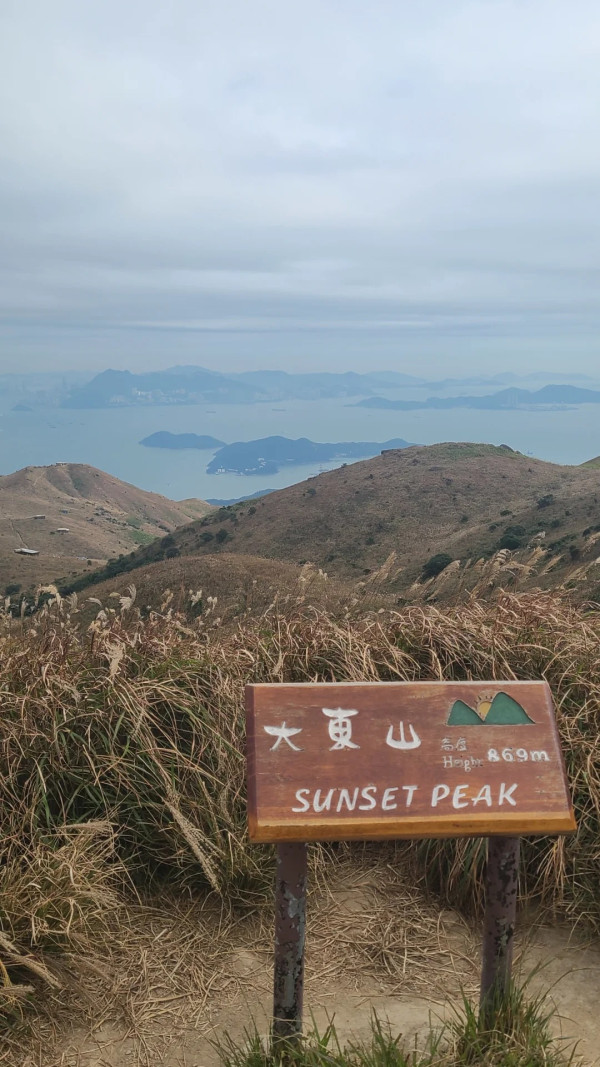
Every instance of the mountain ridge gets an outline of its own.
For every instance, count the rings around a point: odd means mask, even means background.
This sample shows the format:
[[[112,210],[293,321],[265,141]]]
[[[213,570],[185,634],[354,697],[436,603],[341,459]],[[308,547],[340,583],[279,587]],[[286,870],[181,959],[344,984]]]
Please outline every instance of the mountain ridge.
[[[595,468],[565,467],[529,458],[505,446],[467,443],[450,443],[393,450],[322,474],[254,500],[223,507],[177,530],[174,534],[137,551],[132,558],[97,577],[109,578],[163,558],[166,551],[179,555],[237,553],[303,565],[309,562],[336,577],[411,600],[463,596],[483,582],[545,588],[573,581],[582,597],[600,590],[600,569],[595,572],[600,536],[600,478]]]
[[[236,373],[222,373],[195,366],[183,366],[160,371],[138,373],[109,369],[103,371],[84,384],[72,388],[61,406],[68,408],[96,408],[144,405],[218,403],[251,403],[292,399],[306,400],[357,396],[372,393],[375,388],[398,388],[410,384],[420,385],[424,380],[395,372],[375,372],[371,374],[360,374],[353,372],[332,373],[324,372],[293,374],[283,371],[257,371]]]

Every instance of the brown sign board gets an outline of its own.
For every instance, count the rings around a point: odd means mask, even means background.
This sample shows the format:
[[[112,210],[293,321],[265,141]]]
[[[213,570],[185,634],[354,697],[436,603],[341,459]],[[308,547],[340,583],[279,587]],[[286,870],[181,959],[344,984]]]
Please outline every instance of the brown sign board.
[[[443,837],[564,833],[576,829],[549,687],[543,682],[475,682],[255,684],[246,687],[249,833],[255,842]]]

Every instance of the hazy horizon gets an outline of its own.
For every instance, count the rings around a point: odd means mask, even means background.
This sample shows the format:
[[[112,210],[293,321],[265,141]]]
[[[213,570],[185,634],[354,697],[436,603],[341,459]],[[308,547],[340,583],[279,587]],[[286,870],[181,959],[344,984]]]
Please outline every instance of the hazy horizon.
[[[69,380],[90,380],[107,371],[128,371],[134,374],[166,372],[180,368],[215,371],[226,376],[242,373],[283,372],[290,375],[299,374],[336,374],[355,373],[361,375],[375,375],[392,371],[414,377],[415,383],[420,380],[424,386],[441,384],[446,381],[454,381],[469,389],[469,383],[479,378],[491,388],[501,389],[507,385],[519,382],[535,384],[537,382],[563,384],[578,381],[600,383],[600,366],[593,365],[589,372],[563,368],[554,372],[545,367],[537,369],[513,371],[499,367],[474,368],[467,374],[449,373],[435,376],[428,365],[420,374],[418,366],[404,367],[395,362],[387,366],[368,366],[366,362],[349,367],[337,365],[325,366],[322,360],[318,367],[313,368],[301,362],[296,366],[264,365],[260,362],[250,365],[243,360],[237,365],[224,365],[222,360],[213,361],[214,365],[199,362],[183,364],[173,363],[167,359],[148,367],[140,362],[140,366],[130,365],[125,361],[122,366],[104,365],[85,367],[70,365],[25,370],[21,369],[7,370],[0,365],[0,377],[31,378],[60,377],[65,376]]]

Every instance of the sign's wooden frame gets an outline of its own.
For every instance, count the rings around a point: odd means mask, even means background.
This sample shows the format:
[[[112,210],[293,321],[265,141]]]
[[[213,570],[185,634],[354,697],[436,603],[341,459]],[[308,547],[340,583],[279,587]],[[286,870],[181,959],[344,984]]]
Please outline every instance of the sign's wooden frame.
[[[302,1031],[302,1013],[308,841],[435,838],[486,835],[488,844],[480,1011],[485,1022],[506,994],[510,982],[517,895],[520,835],[563,834],[576,828],[550,690],[545,682],[511,682],[323,683],[248,685],[246,690],[249,835],[252,841],[277,843],[273,1040],[282,1044],[297,1040]],[[439,812],[443,800],[457,810]],[[323,742],[325,726],[332,745]],[[362,814],[378,807],[377,816]],[[406,814],[416,796],[414,813]],[[352,732],[358,720],[364,729]]]
[[[252,685],[246,689],[249,835],[254,842],[351,840],[566,833],[576,828],[549,687],[545,682],[507,682],[331,683]],[[310,811],[310,799],[318,795],[321,809],[329,786],[337,791],[328,810]],[[476,711],[479,706],[486,710],[487,719]],[[499,721],[511,715],[515,722]]]

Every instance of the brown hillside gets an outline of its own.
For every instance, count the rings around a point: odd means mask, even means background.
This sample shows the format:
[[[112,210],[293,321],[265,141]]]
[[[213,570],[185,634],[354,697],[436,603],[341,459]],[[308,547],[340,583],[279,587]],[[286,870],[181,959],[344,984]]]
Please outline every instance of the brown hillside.
[[[0,594],[9,583],[20,583],[25,589],[35,583],[86,569],[89,558],[96,567],[109,558],[130,551],[212,510],[202,501],[174,502],[158,494],[146,492],[92,467],[82,464],[63,463],[45,467],[28,467],[0,478]],[[23,547],[40,550],[38,556],[19,555],[14,550]],[[68,532],[58,533],[60,527],[67,528]]]
[[[129,597],[133,588],[135,608],[144,614],[148,609],[181,612],[189,618],[204,618],[210,625],[218,619],[222,623],[242,617],[260,616],[273,605],[281,611],[296,611],[304,605],[341,614],[352,615],[390,605],[390,599],[365,589],[357,591],[354,583],[328,577],[317,568],[308,564],[303,566],[251,556],[223,553],[218,555],[184,556],[162,560],[89,587],[79,593],[77,606],[81,623],[88,624],[98,613],[101,607],[121,611],[121,596]]]
[[[447,595],[488,582],[485,561],[493,558],[508,535],[508,546],[494,564],[495,571],[503,568],[503,584],[554,586],[568,580],[589,595],[600,580],[600,473],[594,468],[560,466],[532,459],[505,447],[456,443],[391,451],[374,458],[331,471],[254,501],[219,510],[175,533],[175,543],[181,554],[223,551],[264,556],[301,563],[309,561],[344,579],[355,579],[410,597]],[[443,577],[423,584],[420,579],[425,562],[438,553],[446,553],[454,563]]]

